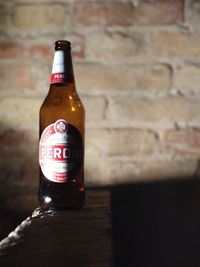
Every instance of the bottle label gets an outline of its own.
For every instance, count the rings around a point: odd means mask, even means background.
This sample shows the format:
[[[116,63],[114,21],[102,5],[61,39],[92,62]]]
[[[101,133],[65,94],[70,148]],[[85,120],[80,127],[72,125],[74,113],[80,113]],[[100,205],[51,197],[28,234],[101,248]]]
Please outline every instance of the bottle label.
[[[68,81],[69,79],[68,75],[67,75],[64,73],[53,73],[55,74],[51,74],[51,83],[63,83]]]
[[[79,131],[72,124],[68,124],[65,120],[61,119],[46,127],[43,132],[40,139],[39,150],[39,161],[41,169],[44,175],[48,180],[59,183],[65,183],[70,179],[75,178],[83,163],[83,144],[81,135]]]
[[[73,79],[73,72],[71,59],[70,54],[65,51],[62,51],[60,50],[55,52],[54,57],[52,69],[51,79],[51,83],[64,83],[72,79]],[[66,63],[67,61],[67,65]]]

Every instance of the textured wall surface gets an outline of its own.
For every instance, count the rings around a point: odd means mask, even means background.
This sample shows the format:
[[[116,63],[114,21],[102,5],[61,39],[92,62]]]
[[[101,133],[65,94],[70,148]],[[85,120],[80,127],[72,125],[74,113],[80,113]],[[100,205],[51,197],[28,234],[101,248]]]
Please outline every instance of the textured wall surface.
[[[37,1],[25,0],[0,0],[0,7],[0,149],[0,176],[1,198],[6,197],[6,206],[12,208],[13,203],[20,203],[20,208],[25,209],[32,205],[38,182],[38,114],[39,108],[48,91],[53,54],[54,42],[58,39],[66,39],[72,42],[73,57],[77,88],[86,108],[87,115],[86,130],[86,184],[103,184],[103,185],[133,181],[145,181],[185,177],[192,178],[198,177],[198,163],[200,156],[200,7],[199,1],[167,0],[120,0],[91,1],[49,0]]]

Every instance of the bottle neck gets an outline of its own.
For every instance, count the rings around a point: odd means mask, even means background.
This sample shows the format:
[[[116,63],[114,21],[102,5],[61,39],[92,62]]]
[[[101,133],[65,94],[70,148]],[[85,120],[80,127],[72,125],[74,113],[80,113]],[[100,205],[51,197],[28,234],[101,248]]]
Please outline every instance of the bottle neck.
[[[71,49],[66,49],[68,50],[61,50],[55,51],[52,69],[51,80],[51,84],[55,84],[57,83],[62,84],[74,81],[74,78],[72,60],[70,50]]]

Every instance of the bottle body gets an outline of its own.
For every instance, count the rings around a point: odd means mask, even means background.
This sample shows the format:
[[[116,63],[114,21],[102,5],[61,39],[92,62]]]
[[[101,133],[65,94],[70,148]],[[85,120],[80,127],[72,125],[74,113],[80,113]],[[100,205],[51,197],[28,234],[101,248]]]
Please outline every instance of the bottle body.
[[[54,77],[49,89],[49,92],[40,109],[40,139],[39,152],[40,172],[39,191],[38,195],[40,206],[44,207],[65,208],[81,208],[84,204],[85,199],[84,178],[84,143],[85,121],[85,113],[83,105],[76,91],[70,52],[69,48],[67,48],[62,55],[61,61],[63,62],[64,66],[63,70],[57,74],[53,72]]]

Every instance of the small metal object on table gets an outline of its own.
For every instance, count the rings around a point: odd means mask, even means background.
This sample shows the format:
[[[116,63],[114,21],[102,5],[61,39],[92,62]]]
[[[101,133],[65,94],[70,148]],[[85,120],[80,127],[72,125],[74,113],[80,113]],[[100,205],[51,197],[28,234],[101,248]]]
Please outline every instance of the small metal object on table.
[[[35,210],[31,216],[26,219],[12,232],[4,239],[0,243],[0,266],[4,267],[17,265],[21,267],[26,266],[55,266],[80,267],[85,266],[90,267],[107,267],[111,266],[112,237],[111,232],[110,203],[110,193],[106,190],[87,190],[87,199],[85,207],[81,210],[43,210],[39,208]]]

